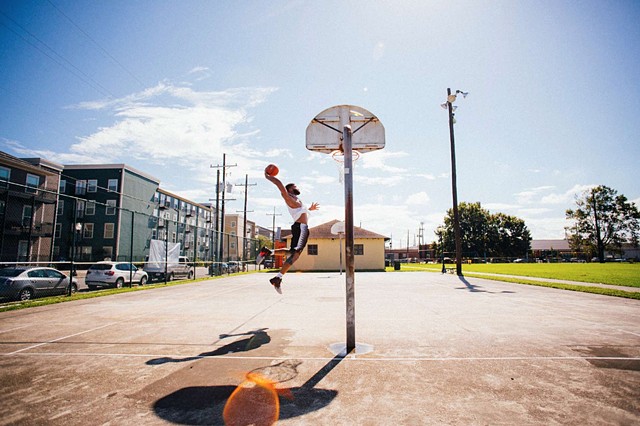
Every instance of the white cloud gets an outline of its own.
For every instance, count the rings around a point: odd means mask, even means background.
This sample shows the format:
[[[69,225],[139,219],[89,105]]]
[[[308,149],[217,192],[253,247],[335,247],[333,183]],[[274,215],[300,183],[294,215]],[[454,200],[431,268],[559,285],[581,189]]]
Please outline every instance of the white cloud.
[[[412,194],[407,198],[406,203],[408,205],[425,205],[429,203],[430,199],[430,198],[427,193],[423,191],[424,192],[420,192]]]
[[[487,203],[485,204],[481,204],[482,208],[489,210],[491,213],[495,213],[515,210],[520,208],[521,206],[516,204],[500,203]]]
[[[553,186],[541,186],[539,187],[531,188],[521,192],[515,194],[517,201],[522,204],[526,204],[534,202],[534,198],[540,195],[540,193],[550,191],[556,188]]]
[[[403,158],[409,156],[409,154],[403,151],[378,150],[376,151],[363,154],[356,164],[356,168],[361,164],[363,169],[369,169],[380,170],[386,173],[406,173],[406,167],[394,167],[389,165],[389,160],[397,158]]]
[[[79,142],[71,146],[69,159],[77,158],[84,162],[107,162],[131,158],[162,165],[174,164],[194,170],[196,162],[217,157],[219,152],[232,152],[241,157],[253,158],[264,155],[247,149],[243,142],[246,138],[257,135],[257,131],[241,132],[239,128],[251,122],[247,110],[265,101],[274,88],[243,88],[214,92],[198,92],[189,87],[177,86],[164,82],[152,88],[118,99],[80,103],[75,108],[111,111],[115,120],[112,125],[98,129],[95,133],[79,138]],[[268,155],[282,155],[280,151]]]
[[[385,53],[385,45],[383,42],[379,41],[374,47],[373,52],[373,59],[376,61],[382,59]]]
[[[436,176],[432,174],[417,174],[414,176],[422,178],[429,180],[436,180]]]
[[[576,184],[571,188],[564,193],[560,193],[550,194],[541,198],[540,203],[543,204],[563,204],[570,205],[574,202],[576,195],[579,195],[597,185],[582,185]]]

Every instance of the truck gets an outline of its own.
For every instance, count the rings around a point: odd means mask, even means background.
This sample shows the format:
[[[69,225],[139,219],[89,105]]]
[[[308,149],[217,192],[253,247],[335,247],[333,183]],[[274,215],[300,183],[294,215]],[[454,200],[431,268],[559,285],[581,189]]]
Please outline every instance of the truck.
[[[143,268],[149,277],[149,281],[166,281],[170,281],[176,278],[193,278],[195,273],[194,265],[188,257],[179,255],[180,251],[180,244],[176,243],[170,243],[159,240],[151,240],[150,247],[150,253],[146,260]]]

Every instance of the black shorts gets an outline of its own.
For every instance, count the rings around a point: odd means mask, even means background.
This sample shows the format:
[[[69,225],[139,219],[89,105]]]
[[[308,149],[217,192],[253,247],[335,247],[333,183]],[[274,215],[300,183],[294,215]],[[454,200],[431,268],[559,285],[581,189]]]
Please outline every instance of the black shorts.
[[[296,222],[292,225],[292,240],[291,245],[290,252],[300,252],[303,250],[307,243],[309,235],[309,230],[307,225]]]

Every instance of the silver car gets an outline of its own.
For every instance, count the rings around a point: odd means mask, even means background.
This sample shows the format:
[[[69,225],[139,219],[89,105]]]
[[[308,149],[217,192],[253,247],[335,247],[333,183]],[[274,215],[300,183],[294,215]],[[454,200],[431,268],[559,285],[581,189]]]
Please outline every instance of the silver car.
[[[132,283],[139,283],[141,286],[146,284],[148,280],[148,274],[143,270],[128,262],[120,262],[102,261],[91,266],[87,271],[85,282],[89,289],[94,289],[98,287],[109,287],[122,288],[125,282]]]
[[[44,267],[14,266],[0,269],[0,297],[25,301],[39,296],[61,294],[75,293],[78,289],[78,285],[75,279],[71,279],[66,275],[54,268]]]

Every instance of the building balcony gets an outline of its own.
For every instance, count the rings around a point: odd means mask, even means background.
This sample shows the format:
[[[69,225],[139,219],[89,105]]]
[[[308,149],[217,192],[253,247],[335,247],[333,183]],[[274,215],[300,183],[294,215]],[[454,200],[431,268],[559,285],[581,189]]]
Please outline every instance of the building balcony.
[[[27,237],[30,235],[35,238],[36,237],[51,237],[53,234],[53,223],[38,223],[31,225],[28,223],[23,223],[15,221],[8,222],[5,223],[5,227],[4,231],[5,235],[18,235],[23,237]]]

